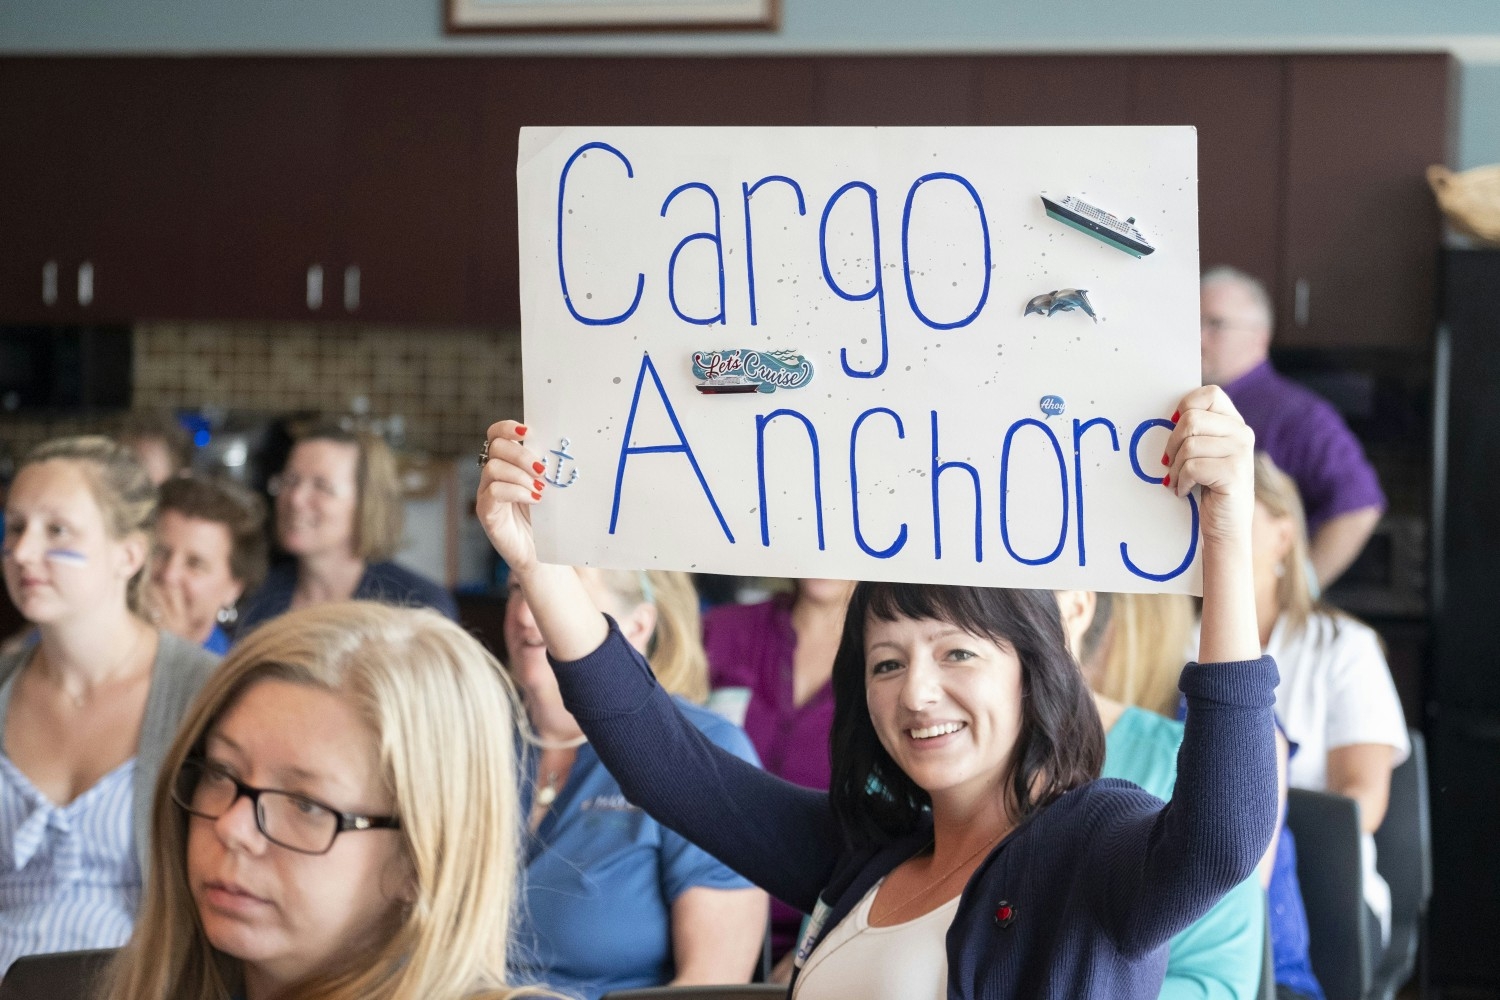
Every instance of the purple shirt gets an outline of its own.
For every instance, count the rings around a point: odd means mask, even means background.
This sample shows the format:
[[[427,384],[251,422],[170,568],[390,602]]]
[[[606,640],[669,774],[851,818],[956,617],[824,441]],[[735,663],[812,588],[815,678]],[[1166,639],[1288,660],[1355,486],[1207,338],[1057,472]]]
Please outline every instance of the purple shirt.
[[[1305,510],[1309,536],[1334,517],[1365,508],[1385,509],[1386,503],[1375,472],[1366,458],[1362,446],[1333,407],[1310,390],[1278,374],[1267,360],[1223,388],[1256,435],[1256,449],[1263,451],[1297,483]]]
[[[792,596],[780,595],[767,602],[751,605],[725,605],[712,609],[704,618],[704,642],[709,661],[711,684],[713,688],[738,687],[750,689],[751,697],[743,726],[768,772],[805,787],[827,791],[831,779],[829,742],[834,708],[831,684],[826,684],[801,706],[794,705],[793,659],[797,640],[791,621]]]
[[[797,638],[791,622],[792,595],[780,595],[767,602],[751,605],[723,605],[710,610],[704,617],[704,642],[710,665],[711,684],[715,688],[736,687],[749,688],[750,698],[743,726],[766,770],[797,785],[827,791],[831,778],[830,743],[834,706],[831,684],[825,683],[803,706],[794,705],[793,659]],[[779,900],[772,899],[772,951],[777,957],[794,946],[802,914]]]

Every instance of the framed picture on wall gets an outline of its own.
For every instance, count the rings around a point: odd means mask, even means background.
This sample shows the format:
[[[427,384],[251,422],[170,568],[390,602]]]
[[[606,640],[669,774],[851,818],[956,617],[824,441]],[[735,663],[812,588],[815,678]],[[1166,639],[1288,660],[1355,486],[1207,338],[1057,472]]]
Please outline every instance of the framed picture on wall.
[[[446,28],[450,33],[497,32],[529,33],[614,30],[660,31],[665,30],[776,30],[779,26],[781,0],[445,0]]]

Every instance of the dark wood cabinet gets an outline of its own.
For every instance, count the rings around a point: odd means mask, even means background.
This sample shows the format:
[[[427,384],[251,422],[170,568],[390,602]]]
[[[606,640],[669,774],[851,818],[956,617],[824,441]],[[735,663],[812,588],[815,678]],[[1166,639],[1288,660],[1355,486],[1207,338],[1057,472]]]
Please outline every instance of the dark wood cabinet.
[[[1286,60],[1285,177],[1281,209],[1281,268],[1275,292],[1279,345],[1290,347],[1361,346],[1395,347],[1430,344],[1435,314],[1436,251],[1440,238],[1439,217],[1423,176],[1427,165],[1446,161],[1451,62],[1445,55],[1297,56]]]
[[[26,59],[0,62],[0,134],[7,137],[0,165],[0,314],[5,320],[42,323],[96,323],[178,313],[191,279],[192,247],[182,238],[185,218],[194,204],[197,184],[196,67],[180,61]]]
[[[1278,220],[1285,149],[1282,139],[1283,61],[1275,57],[1168,57],[1138,61],[1134,70],[1134,122],[1145,125],[1188,124],[1197,129],[1200,236],[1200,260],[1204,269],[1228,264],[1260,278],[1270,289],[1277,286],[1281,236]]]
[[[481,218],[476,211],[482,187],[496,185],[514,189],[514,170],[496,173],[480,167],[482,65],[464,60],[380,60],[361,61],[342,69],[343,124],[338,185],[340,216],[334,228],[337,293],[331,305],[343,316],[373,320],[443,323],[484,322],[485,316],[479,306]]]
[[[1198,128],[1202,264],[1229,263],[1257,275],[1274,291],[1282,346],[1425,346],[1430,338],[1437,220],[1421,171],[1446,152],[1450,62],[1445,56],[1119,56],[910,56],[663,58],[428,58],[0,59],[0,234],[0,322],[82,322],[152,318],[403,322],[513,327],[519,320],[514,172],[518,129],[525,125],[984,125],[1188,124]],[[80,302],[79,269],[87,265],[94,293]]]
[[[480,135],[478,69],[464,61],[386,59],[354,60],[247,59],[221,62],[208,89],[209,117],[204,131],[206,188],[192,235],[199,248],[194,313],[211,317],[457,323],[481,319],[473,295],[478,222],[474,208],[483,178],[476,170]]]
[[[338,301],[337,274],[341,196],[340,145],[343,108],[340,65],[332,60],[238,59],[215,62],[205,84],[206,113],[202,133],[202,196],[192,217],[191,239],[197,250],[191,316],[228,319],[336,319],[342,313],[330,307]]]

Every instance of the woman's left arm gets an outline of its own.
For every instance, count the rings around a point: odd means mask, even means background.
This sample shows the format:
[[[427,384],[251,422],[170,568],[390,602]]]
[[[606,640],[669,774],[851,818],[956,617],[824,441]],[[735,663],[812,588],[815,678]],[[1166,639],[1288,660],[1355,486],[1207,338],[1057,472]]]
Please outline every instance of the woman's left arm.
[[[1367,833],[1374,833],[1381,826],[1388,804],[1391,776],[1397,751],[1395,747],[1385,744],[1365,743],[1338,747],[1328,750],[1326,763],[1328,791],[1352,798],[1358,803],[1361,829]]]
[[[725,889],[696,886],[681,893],[671,905],[671,935],[675,977],[668,985],[675,986],[743,983],[748,982],[761,956],[768,921],[768,897],[764,891],[754,888]]]
[[[1231,888],[1252,874],[1272,835],[1277,817],[1277,781],[1273,709],[1276,675],[1273,665],[1261,655],[1253,589],[1250,534],[1253,511],[1253,434],[1220,388],[1206,385],[1183,397],[1168,444],[1169,485],[1180,497],[1199,486],[1203,579],[1203,610],[1199,662],[1185,668],[1180,686],[1189,703],[1173,798],[1164,809],[1117,800],[1107,808],[1116,814],[1103,816],[1095,859],[1102,887],[1100,915],[1126,954],[1143,954],[1160,946],[1203,914]]]

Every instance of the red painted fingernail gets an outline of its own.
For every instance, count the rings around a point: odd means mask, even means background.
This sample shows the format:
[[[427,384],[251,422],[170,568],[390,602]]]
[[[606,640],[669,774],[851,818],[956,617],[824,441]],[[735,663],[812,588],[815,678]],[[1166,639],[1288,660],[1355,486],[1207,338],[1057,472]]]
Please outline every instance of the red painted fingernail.
[[[523,436],[527,433],[528,429],[525,425],[518,425],[516,428],[516,432],[517,436]]]
[[[544,489],[544,483],[540,480],[534,480],[534,488],[538,493]]]
[[[1170,474],[1164,475],[1163,485],[1170,488],[1171,482]]]
[[[533,500],[541,500],[541,495],[537,492],[532,492],[531,496]]]
[[[1170,465],[1170,461],[1168,456],[1165,452],[1162,457],[1161,462],[1164,465]]]
[[[1179,423],[1180,415],[1180,411],[1174,411],[1174,413],[1170,419],[1173,424]]]
[[[541,462],[534,462],[532,467],[535,473],[539,475],[545,471],[545,465]]]

